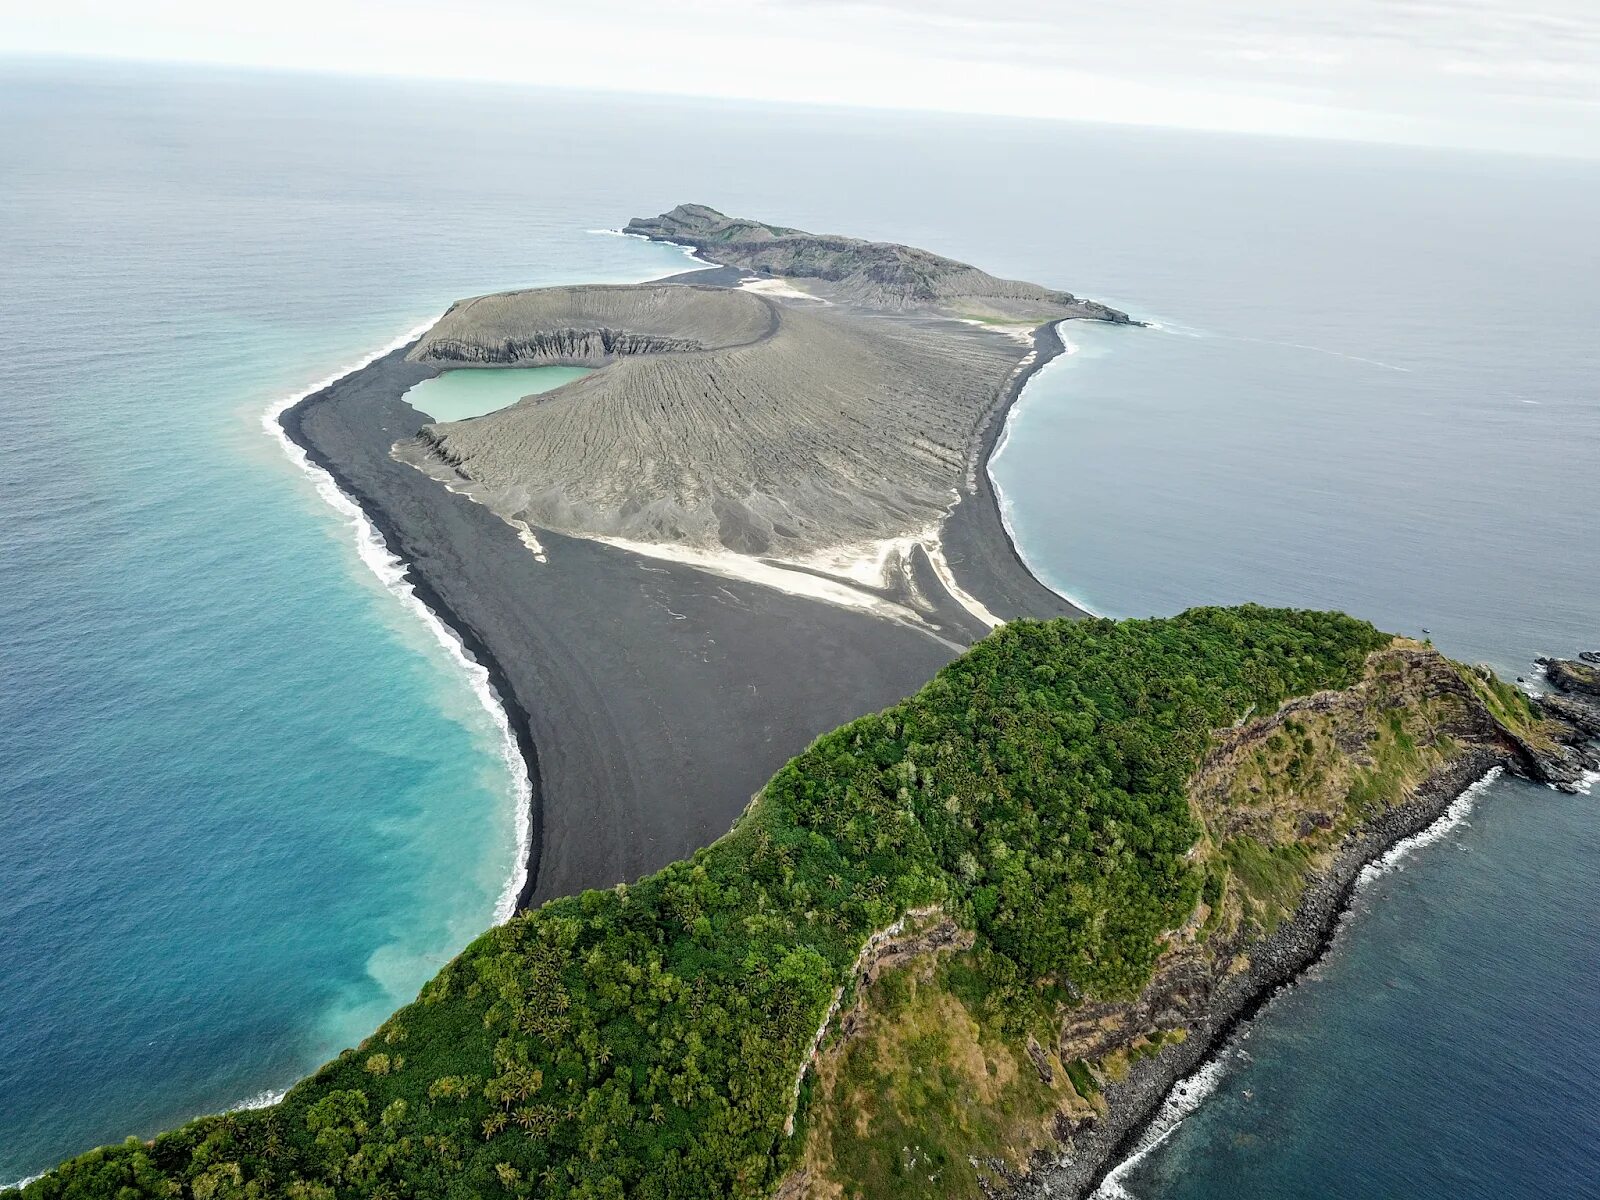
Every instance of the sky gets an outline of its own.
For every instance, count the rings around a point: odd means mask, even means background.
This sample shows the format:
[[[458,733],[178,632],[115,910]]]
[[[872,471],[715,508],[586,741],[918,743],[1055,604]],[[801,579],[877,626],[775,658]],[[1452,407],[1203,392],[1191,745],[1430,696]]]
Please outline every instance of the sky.
[[[52,0],[47,4],[7,4],[0,13],[0,54],[149,59],[324,72],[440,78],[811,103],[1048,117],[1600,157],[1600,0],[1112,0],[670,0],[429,0],[286,0],[245,8],[214,0]]]

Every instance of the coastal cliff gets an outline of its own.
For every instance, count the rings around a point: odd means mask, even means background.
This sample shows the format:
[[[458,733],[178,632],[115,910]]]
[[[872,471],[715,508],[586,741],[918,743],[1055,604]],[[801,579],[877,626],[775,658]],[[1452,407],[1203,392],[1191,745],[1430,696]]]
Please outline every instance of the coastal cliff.
[[[559,365],[603,368],[583,379],[471,420],[430,424],[396,446],[396,455],[472,494],[509,521],[572,535],[783,559],[855,557],[871,542],[932,538],[958,498],[974,490],[971,475],[992,416],[1039,358],[1051,324],[1075,318],[1129,324],[1128,315],[1058,290],[997,277],[927,251],[728,218],[704,206],[682,205],[658,217],[630,222],[629,233],[697,245],[721,262],[756,273],[726,286],[701,286],[692,273],[673,283],[532,289],[459,301],[408,353],[408,361],[440,369]]]
[[[622,232],[689,247],[717,262],[764,275],[816,283],[818,292],[830,299],[895,310],[933,306],[995,315],[1025,313],[1035,316],[1078,317],[1117,323],[1132,323],[1127,314],[1103,304],[1027,282],[997,278],[973,266],[915,247],[837,235],[821,234],[729,216],[702,204],[683,204],[654,218],[633,218]]]
[[[372,518],[428,603],[490,669],[536,784],[525,911],[477,940],[375,1033],[264,1109],[226,1114],[80,1156],[27,1185],[26,1199],[504,1197],[586,1200],[997,1194],[1035,1187],[1081,1196],[1139,1133],[1172,1081],[1190,1071],[1271,988],[1293,977],[1321,948],[1362,866],[1437,817],[1474,779],[1499,766],[1570,789],[1595,763],[1584,742],[1600,725],[1592,663],[1546,664],[1556,695],[1536,706],[1492,676],[1342,614],[1213,607],[1155,621],[1013,621],[951,661],[972,633],[838,609],[596,540],[618,530],[752,555],[903,531],[942,514],[967,580],[1023,567],[1002,530],[984,470],[1002,415],[1031,370],[1061,348],[1053,320],[1122,314],[904,247],[803,234],[687,206],[657,219],[651,235],[701,236],[764,277],[750,290],[683,283],[510,292],[459,303],[417,343],[339,381],[285,414],[285,430]],[[589,379],[476,420],[418,428],[404,391],[439,370],[551,363],[603,366]],[[1063,611],[1008,585],[1003,614]]]
[[[779,1190],[785,1200],[815,1197],[1086,1195],[1120,1157],[1167,1096],[1274,988],[1293,979],[1324,947],[1361,869],[1393,844],[1436,821],[1469,784],[1500,767],[1560,786],[1596,764],[1592,755],[1567,747],[1582,731],[1479,669],[1468,669],[1417,643],[1398,640],[1368,657],[1360,681],[1345,689],[1302,696],[1218,732],[1185,789],[1202,833],[1189,855],[1205,879],[1192,912],[1169,933],[1148,983],[1129,997],[1082,998],[1055,1011],[1018,1016],[972,985],[982,972],[982,948],[945,945],[866,980],[855,1009],[818,1057],[816,1107],[800,1166]]]
[[[1026,1184],[1053,1163],[1052,1194],[1080,1194],[1150,1112],[1171,1076],[1188,1069],[1247,1006],[1314,954],[1360,865],[1432,818],[1471,780],[1497,764],[1542,778],[1583,757],[1563,743],[1574,735],[1496,679],[1344,616],[1243,607],[1148,621],[1017,622],[986,638],[909,700],[830,733],[776,774],[726,836],[691,858],[629,885],[554,901],[482,936],[363,1045],[342,1055],[268,1109],[203,1119],[166,1136],[86,1154],[27,1186],[26,1197],[422,1196],[619,1197],[976,1195]]]

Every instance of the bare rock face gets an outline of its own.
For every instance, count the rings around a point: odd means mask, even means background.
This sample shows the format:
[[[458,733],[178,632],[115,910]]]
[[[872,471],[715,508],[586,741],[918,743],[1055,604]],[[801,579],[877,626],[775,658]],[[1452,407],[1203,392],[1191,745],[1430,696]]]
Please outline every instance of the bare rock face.
[[[933,306],[993,313],[1030,313],[1041,319],[1070,316],[1130,324],[1127,314],[1068,293],[1025,282],[997,278],[970,265],[913,247],[835,235],[824,235],[727,216],[705,205],[684,204],[656,217],[630,220],[624,232],[693,247],[717,262],[768,275],[825,282],[831,298],[887,309]]]
[[[1600,739],[1600,670],[1591,659],[1592,655],[1586,651],[1575,660],[1540,658],[1539,662],[1544,669],[1547,678],[1557,690],[1539,698],[1538,705],[1546,714],[1567,725],[1574,735],[1564,740],[1574,744],[1580,763],[1580,770],[1596,770],[1596,756],[1580,743],[1588,739]]]
[[[764,299],[742,291],[675,286],[611,287],[597,285],[526,290],[477,297],[456,303],[407,355],[408,359],[443,366],[597,366],[628,355],[705,351],[749,344],[769,335],[776,327],[776,313]]]
[[[1592,700],[1600,700],[1600,667],[1587,661],[1540,658],[1539,662],[1544,668],[1548,680],[1562,692],[1586,697]]]
[[[1586,698],[1575,695],[1565,695],[1557,693],[1541,697],[1538,703],[1541,709],[1565,722],[1585,738],[1600,738],[1600,700]]]

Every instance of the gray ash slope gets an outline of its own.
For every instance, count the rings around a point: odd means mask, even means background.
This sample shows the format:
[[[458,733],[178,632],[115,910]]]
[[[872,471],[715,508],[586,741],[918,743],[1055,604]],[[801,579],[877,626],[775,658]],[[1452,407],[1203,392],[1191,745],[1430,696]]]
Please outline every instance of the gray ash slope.
[[[971,484],[985,429],[1037,352],[1017,330],[1069,318],[1126,321],[1125,315],[1048,288],[1002,280],[927,252],[730,220],[696,205],[628,227],[670,240],[699,237],[710,254],[803,284],[816,300],[684,284],[539,289],[471,299],[455,305],[411,353],[412,360],[437,367],[573,365],[606,367],[589,377],[483,417],[427,426],[401,456],[434,473],[472,483],[475,496],[502,515],[546,530],[786,557],[922,532],[940,521]]]
[[[768,275],[826,283],[829,297],[884,308],[911,308],[933,304],[968,304],[976,313],[1014,314],[1044,303],[1066,310],[1061,315],[1131,324],[1128,315],[1105,305],[1031,283],[997,278],[971,265],[914,247],[831,234],[820,234],[729,216],[705,205],[683,204],[657,217],[631,219],[623,232],[690,247],[717,262]]]
[[[571,536],[536,519],[545,559],[535,559],[503,516],[534,515],[523,496],[558,479],[573,488],[546,508],[559,516],[587,494],[612,527],[681,536],[686,517],[652,514],[629,526],[627,488],[647,456],[682,454],[663,431],[688,439],[686,464],[749,491],[738,478],[764,443],[806,446],[808,419],[830,428],[840,370],[818,366],[818,350],[847,355],[874,379],[894,371],[897,353],[917,371],[931,358],[967,384],[966,411],[947,409],[948,430],[917,429],[891,379],[883,401],[855,414],[868,425],[831,449],[834,470],[810,494],[868,509],[883,502],[882,439],[942,438],[919,509],[901,512],[906,521],[937,515],[957,492],[968,498],[946,522],[946,554],[963,585],[1004,618],[1075,612],[1031,577],[1006,538],[980,467],[1026,374],[1061,348],[1048,325],[1062,309],[1036,306],[1043,328],[1033,360],[1021,342],[938,315],[778,300],[734,288],[743,272],[726,267],[642,285],[548,288],[476,298],[458,303],[423,338],[310,396],[284,417],[285,429],[373,518],[424,598],[490,671],[534,778],[534,838],[523,904],[640,877],[717,838],[767,778],[818,734],[910,694],[984,630],[958,602],[938,602],[913,624],[843,608]],[[420,429],[427,419],[405,401],[409,388],[443,370],[560,363],[605,367],[582,381],[484,418]],[[491,474],[497,456],[514,478],[497,507],[467,470]],[[916,591],[936,595],[925,553],[905,563]],[[517,461],[517,438],[546,441],[546,461]],[[788,371],[794,378],[761,409],[754,391]],[[466,452],[461,471],[433,451],[440,444]],[[502,453],[488,436],[478,459],[477,427],[511,439]],[[807,415],[769,411],[790,403]]]
[[[519,739],[534,785],[534,839],[521,906],[641,877],[720,837],[766,779],[815,737],[862,714],[889,705],[921,686],[956,653],[949,641],[901,624],[583,540],[545,535],[546,563],[534,559],[505,520],[391,456],[392,443],[425,419],[404,400],[407,390],[436,372],[395,352],[315,393],[284,416],[285,431],[361,505],[402,560],[421,598],[462,637],[472,655],[487,668]]]

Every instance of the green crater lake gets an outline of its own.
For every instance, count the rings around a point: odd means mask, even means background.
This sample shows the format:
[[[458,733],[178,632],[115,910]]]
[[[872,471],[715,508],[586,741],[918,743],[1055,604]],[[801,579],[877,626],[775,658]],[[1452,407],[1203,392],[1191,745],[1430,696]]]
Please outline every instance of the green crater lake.
[[[487,414],[506,407],[529,395],[551,391],[590,373],[590,368],[550,366],[530,368],[452,369],[416,385],[405,394],[407,402],[437,422],[462,420]]]

